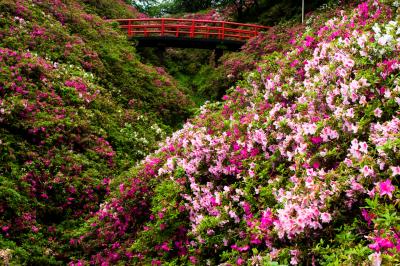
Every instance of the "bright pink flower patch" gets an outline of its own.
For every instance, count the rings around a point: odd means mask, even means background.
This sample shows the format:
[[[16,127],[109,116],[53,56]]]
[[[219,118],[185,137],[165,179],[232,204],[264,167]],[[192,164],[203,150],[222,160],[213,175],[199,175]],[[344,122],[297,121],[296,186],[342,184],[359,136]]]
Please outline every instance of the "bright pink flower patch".
[[[381,197],[385,196],[383,195],[388,195],[390,199],[391,197],[392,199],[392,193],[395,189],[395,188],[392,184],[390,179],[385,180],[387,181],[383,181],[378,183],[379,187],[379,192]]]
[[[370,226],[372,221],[376,216],[375,214],[369,212],[365,209],[362,209],[361,213],[366,222],[367,222],[368,226]]]
[[[322,143],[323,139],[321,137],[317,136],[318,137],[311,137],[311,142],[314,144],[318,144]]]
[[[372,250],[379,251],[383,249],[383,250],[393,248],[396,246],[388,239],[387,238],[375,237],[374,242],[374,243],[369,245],[369,249],[370,247]]]

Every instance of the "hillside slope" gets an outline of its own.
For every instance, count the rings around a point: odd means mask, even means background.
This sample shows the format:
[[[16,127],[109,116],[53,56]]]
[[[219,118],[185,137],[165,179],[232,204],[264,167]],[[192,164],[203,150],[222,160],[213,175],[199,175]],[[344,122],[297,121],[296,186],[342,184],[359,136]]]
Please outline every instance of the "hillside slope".
[[[77,250],[73,266],[88,263],[106,265],[124,264],[143,265],[338,265],[393,265],[400,263],[399,190],[400,160],[398,151],[400,126],[399,113],[400,98],[399,53],[400,48],[399,5],[397,1],[370,1],[362,2],[354,10],[341,12],[341,16],[329,20],[320,28],[307,28],[303,36],[292,41],[293,49],[273,53],[264,57],[264,62],[226,95],[223,102],[205,105],[199,114],[165,142],[158,151],[148,156],[142,163],[111,183],[112,193],[85,227],[72,233],[71,243]]]
[[[22,1],[0,0],[0,212],[0,257],[7,261],[12,257],[12,263],[32,265],[64,264],[71,260],[65,252],[70,247],[68,233],[74,228],[78,228],[88,215],[98,209],[100,204],[109,192],[109,182],[155,148],[157,143],[170,131],[189,116],[192,103],[176,85],[172,78],[158,69],[139,63],[133,45],[109,23],[104,22],[100,17],[134,17],[139,14],[121,1],[78,1],[38,0]]]

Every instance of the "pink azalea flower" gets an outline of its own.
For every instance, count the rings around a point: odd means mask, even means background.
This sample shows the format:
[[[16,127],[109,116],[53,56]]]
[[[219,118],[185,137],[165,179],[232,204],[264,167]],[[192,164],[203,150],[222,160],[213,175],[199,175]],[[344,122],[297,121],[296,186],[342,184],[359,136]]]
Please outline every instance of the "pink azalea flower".
[[[196,257],[192,256],[190,256],[189,259],[192,264],[196,264],[197,262],[197,261]]]
[[[314,41],[315,40],[314,38],[310,36],[306,36],[304,43],[307,47],[310,47]]]
[[[380,266],[382,262],[381,254],[380,252],[376,252],[372,254],[369,257],[369,258],[371,261],[371,265],[374,266]]]
[[[151,263],[152,266],[159,265],[161,265],[161,261],[153,259]]]
[[[164,242],[161,246],[161,249],[165,251],[169,251],[170,249],[169,245],[168,247],[168,242]]]
[[[125,188],[124,189],[124,185],[122,182],[119,186],[119,190],[121,194],[124,192]]]
[[[360,169],[360,172],[366,177],[375,175],[374,174],[374,170],[368,166],[366,165]]]
[[[382,111],[380,108],[376,108],[374,111],[374,115],[379,118],[381,117],[383,112]]]
[[[346,158],[344,161],[345,164],[349,167],[353,165],[353,163],[350,159]]]
[[[245,262],[244,261],[242,258],[238,258],[236,262],[238,266],[239,265],[241,265]]]
[[[161,223],[163,224],[159,224],[161,225],[159,226],[161,231],[165,230],[166,226],[166,224],[165,223]]]
[[[376,191],[374,187],[373,189],[368,191],[367,194],[368,194],[370,198],[374,198],[375,196]]]
[[[300,251],[298,250],[290,250],[290,255],[292,256],[291,259],[290,264],[293,265],[298,265],[299,261],[299,259]]]
[[[273,224],[273,220],[272,213],[270,209],[267,209],[267,210],[263,212],[260,222],[260,227],[262,230],[266,230],[267,228]]]
[[[369,213],[366,209],[362,209],[361,213],[366,222],[367,222],[367,223],[369,227],[372,221],[375,217],[375,214],[371,213]]]
[[[8,226],[3,226],[2,229],[3,232],[7,232],[9,230],[10,226],[6,225]]]
[[[368,153],[368,144],[365,142],[360,142],[359,145],[359,151],[363,152],[364,153]]]
[[[392,176],[400,175],[400,166],[391,166],[390,168],[392,171]]]
[[[379,182],[379,188],[380,196],[388,195],[391,200],[392,197],[392,193],[395,189],[395,187],[391,184],[391,180],[389,179],[388,179],[385,181]]]
[[[322,223],[328,223],[330,222],[332,218],[330,214],[326,212],[322,213],[320,215]]]
[[[40,198],[47,199],[49,198],[47,194],[43,193],[40,195],[42,197]]]

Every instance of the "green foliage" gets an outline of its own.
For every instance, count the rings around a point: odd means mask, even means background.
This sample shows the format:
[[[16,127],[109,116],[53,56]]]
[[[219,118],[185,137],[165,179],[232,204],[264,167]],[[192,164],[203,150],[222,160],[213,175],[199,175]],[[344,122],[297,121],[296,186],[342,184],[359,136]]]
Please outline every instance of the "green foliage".
[[[161,180],[155,187],[152,199],[151,210],[152,214],[149,222],[143,226],[147,229],[140,232],[130,249],[134,252],[143,252],[155,246],[155,251],[159,251],[153,255],[155,258],[157,253],[167,259],[169,252],[182,252],[183,243],[176,245],[177,241],[183,241],[178,237],[182,236],[182,229],[187,225],[187,221],[183,214],[184,212],[184,208],[181,204],[181,200],[179,192],[183,189],[177,183],[172,180]],[[179,264],[174,264],[181,260],[182,258],[175,262],[170,260],[171,265],[181,265]],[[171,238],[172,234],[175,237]]]
[[[110,19],[128,18],[137,17],[140,13],[131,6],[131,1],[125,0],[126,4],[125,6],[120,0],[117,5],[115,1],[101,0],[94,1],[88,0],[82,0],[87,6],[86,10],[90,13],[94,13],[102,17]]]
[[[312,252],[317,255],[321,256],[322,260],[320,261],[321,265],[337,265],[357,264],[362,265],[364,262],[366,257],[372,253],[370,249],[364,243],[365,239],[357,233],[358,226],[356,221],[351,225],[347,225],[340,227],[337,231],[334,241],[327,243],[322,239],[320,239],[319,243],[313,248]]]
[[[260,23],[264,25],[275,25],[282,21],[295,18],[299,21],[301,16],[301,2],[292,0],[285,0],[281,1],[273,0],[253,0],[249,1],[241,0],[169,0],[163,1],[149,0],[129,1],[126,2],[132,2],[132,5],[151,16],[159,17],[168,14],[174,14],[197,13],[211,8],[222,10],[223,13],[227,13],[237,21],[248,22],[253,22]],[[305,12],[307,13],[316,9],[322,6],[328,6],[332,4],[337,4],[338,1],[334,0],[318,0],[318,1],[305,2]]]

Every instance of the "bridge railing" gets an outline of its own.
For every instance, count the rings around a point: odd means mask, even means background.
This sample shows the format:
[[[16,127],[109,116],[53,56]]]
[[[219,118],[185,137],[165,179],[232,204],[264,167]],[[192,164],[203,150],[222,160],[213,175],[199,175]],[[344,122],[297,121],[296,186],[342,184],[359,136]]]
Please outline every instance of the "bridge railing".
[[[268,30],[271,27],[267,27],[253,24],[246,24],[222,21],[186,19],[163,18],[148,18],[144,19],[121,19],[111,20],[119,23],[121,28],[125,31],[129,37],[178,37],[195,38],[218,39],[222,40],[227,39],[244,41],[257,36],[260,32]]]

